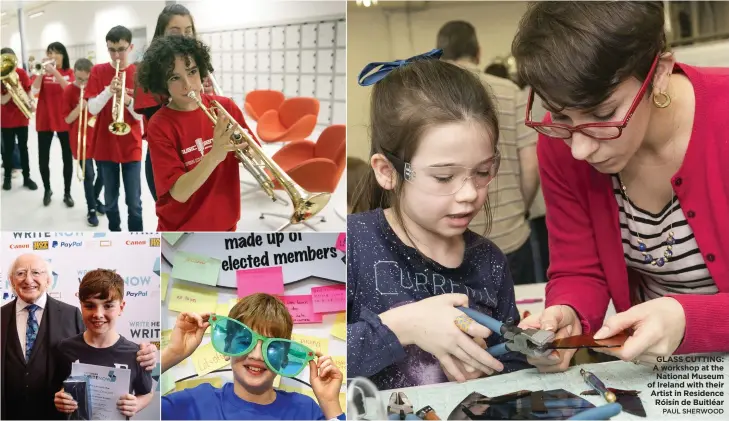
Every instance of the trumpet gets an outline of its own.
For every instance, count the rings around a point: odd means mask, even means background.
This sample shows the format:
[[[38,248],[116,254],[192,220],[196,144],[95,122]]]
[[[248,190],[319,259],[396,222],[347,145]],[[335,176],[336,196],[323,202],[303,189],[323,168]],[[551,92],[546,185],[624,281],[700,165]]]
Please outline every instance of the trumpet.
[[[121,79],[121,87],[119,96],[115,93],[112,99],[112,121],[108,128],[111,133],[115,135],[122,136],[128,134],[131,130],[131,126],[124,122],[124,99],[126,87],[126,72],[123,72]],[[119,77],[119,72],[120,60],[116,60],[115,66],[116,70],[115,77]]]
[[[80,98],[79,103],[80,111],[78,119],[79,119],[78,137],[77,148],[77,156],[79,160],[79,165],[80,173],[77,172],[78,181],[83,181],[85,178],[86,144],[87,146],[87,126],[94,127],[95,121],[95,115],[90,120],[88,117],[88,108],[84,100],[84,93],[85,85],[82,85],[80,89]]]
[[[223,115],[230,120],[228,127],[237,126],[231,138],[232,143],[239,144],[245,141],[249,147],[245,149],[245,153],[241,150],[236,150],[236,156],[248,171],[249,170],[266,192],[275,199],[272,179],[274,179],[281,185],[288,195],[293,205],[293,212],[290,218],[290,223],[295,224],[303,222],[319,213],[330,200],[331,194],[326,192],[310,193],[294,182],[272,159],[265,155],[261,148],[246,132],[241,126],[216,100],[212,100],[209,108],[204,105],[201,99],[193,90],[186,95],[195,101],[200,109],[202,109],[214,125],[218,123],[218,116]],[[263,167],[272,173],[271,179],[266,175],[264,170],[259,167]],[[263,163],[258,165],[258,159]],[[259,177],[260,173],[264,177]]]
[[[0,60],[0,79],[10,95],[13,101],[25,116],[25,117],[31,119],[34,109],[33,103],[23,88],[19,80],[17,72],[15,70],[17,66],[17,58],[11,54],[2,54]]]

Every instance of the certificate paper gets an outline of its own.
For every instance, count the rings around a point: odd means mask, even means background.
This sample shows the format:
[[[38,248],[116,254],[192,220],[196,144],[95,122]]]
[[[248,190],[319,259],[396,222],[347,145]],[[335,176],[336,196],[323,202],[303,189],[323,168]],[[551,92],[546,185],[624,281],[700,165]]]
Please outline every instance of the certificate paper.
[[[88,376],[90,389],[91,401],[91,415],[94,420],[126,420],[126,417],[117,409],[117,403],[120,397],[129,393],[130,379],[131,370],[111,367],[77,363],[73,363],[71,376]]]

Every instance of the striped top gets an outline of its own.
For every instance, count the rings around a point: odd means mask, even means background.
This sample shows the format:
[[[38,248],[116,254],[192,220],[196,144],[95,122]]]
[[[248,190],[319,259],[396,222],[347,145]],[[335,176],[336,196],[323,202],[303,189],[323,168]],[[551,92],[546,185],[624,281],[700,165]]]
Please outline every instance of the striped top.
[[[618,177],[613,174],[612,181],[615,196],[619,210],[619,218],[624,255],[628,268],[638,274],[639,283],[633,286],[634,297],[639,303],[670,294],[716,294],[718,289],[708,270],[693,233],[685,217],[677,198],[673,198],[658,214],[653,214],[638,207],[623,194]],[[642,239],[646,246],[646,252],[656,258],[664,256],[667,236],[670,231],[674,232],[673,256],[661,267],[644,262],[644,257],[638,246],[638,240]]]
[[[539,134],[524,124],[528,92],[521,91],[512,81],[483,73],[477,66],[465,59],[453,63],[476,73],[494,99],[497,110],[499,125],[499,138],[498,147],[501,154],[501,161],[498,175],[488,187],[488,200],[492,217],[491,232],[486,236],[506,254],[514,252],[528,241],[530,234],[530,228],[526,219],[526,205],[521,189],[521,170],[519,158],[519,150],[525,147],[535,145]],[[483,210],[469,223],[469,228],[479,234],[483,234],[486,220]]]

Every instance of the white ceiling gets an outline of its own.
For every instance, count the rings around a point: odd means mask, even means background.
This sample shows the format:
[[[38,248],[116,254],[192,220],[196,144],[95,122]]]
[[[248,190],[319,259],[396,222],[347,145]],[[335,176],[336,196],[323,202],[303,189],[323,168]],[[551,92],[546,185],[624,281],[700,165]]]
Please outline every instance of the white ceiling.
[[[18,8],[22,7],[26,12],[33,11],[46,5],[54,1],[18,0],[3,0],[0,5],[0,10],[5,13],[2,17],[2,22],[5,23],[10,18],[14,19],[16,15]]]

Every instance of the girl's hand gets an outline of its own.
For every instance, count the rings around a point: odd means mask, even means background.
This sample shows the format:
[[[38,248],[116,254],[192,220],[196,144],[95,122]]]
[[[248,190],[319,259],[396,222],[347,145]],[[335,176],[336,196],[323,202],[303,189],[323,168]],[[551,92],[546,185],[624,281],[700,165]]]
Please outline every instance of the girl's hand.
[[[458,368],[464,375],[466,381],[482,377],[487,374],[483,372],[474,368],[469,365],[458,360],[454,360],[454,362]],[[475,338],[474,341],[482,348],[486,348],[486,341],[481,338]],[[441,368],[443,369],[446,376],[449,381],[457,381],[441,364]]]
[[[235,125],[227,127],[230,121],[226,116],[221,114],[218,119],[214,129],[213,145],[211,150],[208,154],[218,163],[223,162],[229,152],[240,149],[244,149],[247,147],[247,143],[243,142],[237,145],[233,144],[231,137],[235,131]]]
[[[555,332],[555,339],[582,334],[582,328],[581,323],[575,311],[572,307],[565,305],[555,305],[547,308],[540,314],[531,315],[521,321],[518,326],[525,329],[530,328],[547,330]],[[526,357],[529,363],[537,368],[539,372],[559,372],[566,371],[569,366],[571,360],[577,350],[575,349],[567,349],[565,350],[555,350],[547,357],[538,358],[530,357]]]
[[[466,334],[456,326],[455,319],[464,313],[454,307],[468,306],[468,297],[463,294],[443,294],[388,310],[380,315],[382,322],[394,332],[403,346],[414,344],[435,356],[440,362],[445,371],[457,381],[462,382],[466,380],[466,375],[455,363],[455,358],[469,366],[489,375],[504,369],[503,365],[475,342],[473,338],[487,338],[492,331],[477,323],[471,323]]]
[[[117,403],[117,406],[120,412],[127,417],[133,417],[138,410],[138,402],[136,396],[131,394],[127,394],[122,396]]]
[[[680,345],[685,333],[686,319],[683,308],[679,302],[669,297],[661,297],[634,306],[625,312],[619,313],[608,318],[594,336],[595,340],[609,338],[630,328],[634,329],[633,333],[620,348],[597,348],[594,350],[612,355],[626,361],[655,363],[658,356],[671,356]]]

